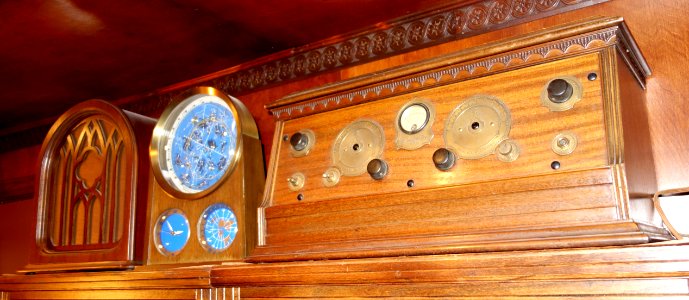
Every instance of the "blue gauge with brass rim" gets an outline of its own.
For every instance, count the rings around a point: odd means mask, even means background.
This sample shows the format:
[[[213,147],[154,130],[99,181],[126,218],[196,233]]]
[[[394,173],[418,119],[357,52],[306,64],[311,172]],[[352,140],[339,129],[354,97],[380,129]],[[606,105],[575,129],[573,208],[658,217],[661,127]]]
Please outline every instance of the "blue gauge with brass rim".
[[[198,224],[198,238],[201,245],[206,251],[213,253],[221,252],[229,248],[235,239],[239,230],[237,218],[233,210],[227,205],[223,203],[216,203],[205,209],[200,218]]]
[[[182,251],[186,245],[190,236],[190,228],[188,219],[182,211],[178,209],[168,209],[161,214],[156,221],[154,233],[154,244],[157,250],[164,255],[168,256],[172,256],[176,255]]]

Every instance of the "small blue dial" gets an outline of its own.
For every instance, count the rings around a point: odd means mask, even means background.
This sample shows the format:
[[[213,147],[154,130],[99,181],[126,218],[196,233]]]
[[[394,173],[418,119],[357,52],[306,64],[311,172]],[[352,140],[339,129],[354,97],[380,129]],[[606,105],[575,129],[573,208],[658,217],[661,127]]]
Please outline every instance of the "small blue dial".
[[[205,191],[221,180],[232,164],[237,153],[238,142],[237,121],[231,109],[225,101],[215,96],[206,95],[191,100],[178,115],[171,129],[165,148],[168,154],[166,158],[167,172],[173,185],[182,192],[191,194]]]
[[[172,256],[178,254],[185,246],[190,236],[190,229],[188,220],[185,214],[181,210],[175,209],[169,209],[161,214],[157,220],[155,234],[154,236],[156,248],[163,254]]]
[[[199,240],[203,248],[210,252],[219,252],[228,248],[234,240],[239,230],[236,215],[230,207],[221,203],[210,205],[204,212],[199,221]]]

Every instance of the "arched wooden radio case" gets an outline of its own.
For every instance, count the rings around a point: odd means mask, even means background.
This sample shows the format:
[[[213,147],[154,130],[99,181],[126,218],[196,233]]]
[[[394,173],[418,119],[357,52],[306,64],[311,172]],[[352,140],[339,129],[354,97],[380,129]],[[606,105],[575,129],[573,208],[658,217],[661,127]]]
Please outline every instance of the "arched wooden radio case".
[[[37,200],[36,245],[32,247],[29,264],[23,272],[38,272],[83,269],[117,269],[130,268],[143,262],[143,248],[146,205],[148,197],[149,167],[147,147],[155,120],[119,109],[104,100],[89,100],[72,107],[55,122],[44,141],[40,154],[36,196]]]

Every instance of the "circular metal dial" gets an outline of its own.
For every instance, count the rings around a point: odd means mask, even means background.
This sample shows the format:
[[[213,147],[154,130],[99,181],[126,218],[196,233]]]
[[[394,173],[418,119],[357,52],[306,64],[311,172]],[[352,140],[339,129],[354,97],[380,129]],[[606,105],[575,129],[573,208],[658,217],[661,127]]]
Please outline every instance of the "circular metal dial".
[[[214,189],[234,167],[239,155],[240,141],[240,131],[236,109],[228,104],[229,101],[214,94],[198,94],[183,100],[171,109],[166,111],[167,115],[162,118],[155,130],[151,148],[154,170],[162,186],[174,196],[187,197],[199,196]]]
[[[162,213],[158,218],[155,224],[154,231],[154,243],[157,250],[164,255],[173,256],[179,253],[185,247],[190,236],[190,231],[189,222],[185,214],[180,209],[169,209]]]
[[[493,153],[497,145],[508,137],[511,126],[511,118],[509,110],[503,102],[496,97],[482,95],[472,97],[463,102],[454,109],[449,116],[445,128],[444,137],[448,148],[454,150],[458,157],[465,159],[476,159],[481,158]]]
[[[360,120],[352,123],[342,130],[338,135],[334,143],[331,155],[333,163],[341,172],[345,176],[355,176],[360,175],[366,172],[367,165],[372,159],[379,158],[382,153],[384,145],[384,132],[381,126],[375,122],[370,120]]]
[[[233,210],[225,204],[221,203],[217,203],[212,205],[205,209],[200,218],[198,226],[198,238],[201,245],[206,251],[213,253],[224,251],[232,244],[239,230],[238,225],[237,218]]]
[[[399,115],[398,124],[399,128],[406,134],[415,134],[421,131],[425,128],[429,121],[431,115],[429,109],[424,104],[420,103],[414,103],[404,108]]]

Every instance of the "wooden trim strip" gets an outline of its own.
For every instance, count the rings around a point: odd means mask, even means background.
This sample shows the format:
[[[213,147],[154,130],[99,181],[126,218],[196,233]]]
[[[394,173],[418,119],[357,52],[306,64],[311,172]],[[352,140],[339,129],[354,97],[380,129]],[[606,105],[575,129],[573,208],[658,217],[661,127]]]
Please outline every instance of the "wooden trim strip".
[[[530,65],[537,61],[558,59],[563,57],[592,51],[603,47],[616,46],[622,53],[640,85],[645,87],[645,76],[651,74],[642,57],[632,57],[630,53],[634,54],[635,43],[628,39],[621,18],[598,18],[583,24],[566,25],[562,27],[537,32],[515,40],[503,41],[465,50],[455,53],[370,75],[354,78],[289,95],[266,106],[277,119],[290,119],[370,101],[377,99],[448,84]],[[596,30],[590,33],[576,34],[588,30]],[[563,40],[557,40],[564,37],[569,37]]]

